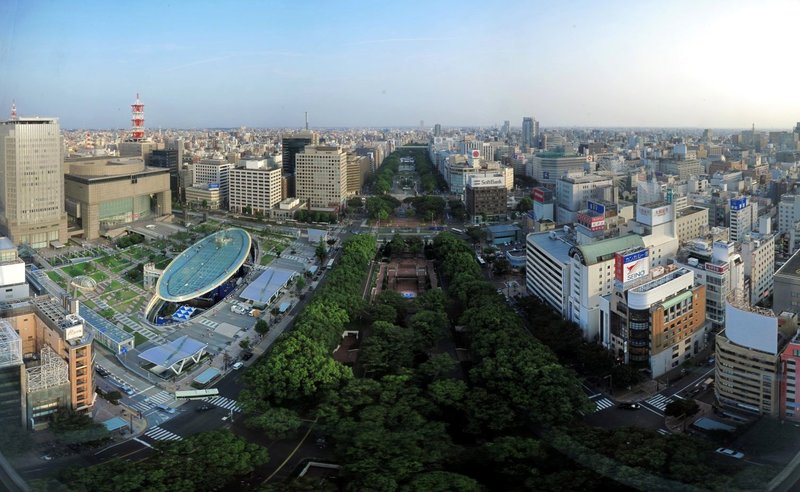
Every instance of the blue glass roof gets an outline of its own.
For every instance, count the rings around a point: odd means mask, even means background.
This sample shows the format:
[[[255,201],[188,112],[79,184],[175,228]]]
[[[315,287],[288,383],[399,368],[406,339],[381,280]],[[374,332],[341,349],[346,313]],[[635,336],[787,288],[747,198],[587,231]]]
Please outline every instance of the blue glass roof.
[[[231,228],[213,234],[202,239],[184,251],[169,264],[162,274],[157,284],[157,292],[159,297],[167,301],[180,302],[198,297],[214,289],[230,278],[246,262],[251,246],[251,238],[246,231],[236,228]]]
[[[148,349],[139,354],[139,358],[162,367],[169,367],[193,356],[207,347],[207,344],[195,340],[185,335],[181,337],[165,344]]]
[[[296,273],[292,271],[272,267],[268,267],[252,282],[246,287],[240,295],[241,298],[261,304],[267,304],[270,300]]]

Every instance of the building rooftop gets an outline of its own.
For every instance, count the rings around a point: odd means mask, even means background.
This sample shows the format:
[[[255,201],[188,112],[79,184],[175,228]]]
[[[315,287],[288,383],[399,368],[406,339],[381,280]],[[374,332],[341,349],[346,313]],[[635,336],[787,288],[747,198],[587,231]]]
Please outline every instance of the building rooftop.
[[[690,205],[686,207],[677,211],[676,214],[676,218],[680,218],[690,214],[701,213],[708,210],[707,208],[695,206],[696,205]]]
[[[574,244],[569,241],[563,231],[550,231],[548,232],[532,233],[528,235],[528,241],[532,242],[542,249],[546,251],[561,263],[565,264],[570,261],[570,257],[569,253]]]
[[[641,236],[636,234],[629,234],[620,237],[599,241],[595,243],[575,247],[583,258],[583,263],[588,266],[603,261],[613,258],[616,252],[630,249],[636,247],[640,247],[644,248],[645,244]]]
[[[268,267],[264,272],[259,275],[253,282],[248,285],[240,295],[241,298],[255,302],[259,304],[267,304],[272,298],[296,273],[292,271],[272,267]]]
[[[800,250],[791,256],[788,261],[775,272],[774,276],[796,277],[800,277]]]
[[[246,231],[236,228],[231,228],[207,236],[184,251],[167,266],[158,281],[156,290],[159,297],[170,302],[181,302],[198,297],[214,289],[229,279],[244,264],[250,253],[251,239]]]
[[[139,354],[139,358],[161,367],[170,367],[194,356],[206,348],[207,344],[197,341],[185,335],[160,346],[153,347]]]

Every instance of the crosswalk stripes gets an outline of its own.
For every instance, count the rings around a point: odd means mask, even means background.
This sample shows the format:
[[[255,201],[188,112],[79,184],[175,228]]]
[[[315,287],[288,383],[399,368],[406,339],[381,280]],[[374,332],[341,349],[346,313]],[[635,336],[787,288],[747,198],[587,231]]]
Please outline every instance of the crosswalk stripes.
[[[236,412],[241,412],[242,410],[236,401],[222,396],[215,396],[207,400],[209,404],[210,403],[221,408],[228,410],[232,410]]]
[[[596,401],[595,400],[596,407],[596,411],[600,411],[614,406],[614,403],[610,400],[606,398],[603,398]]]
[[[147,400],[155,404],[161,404],[173,401],[175,397],[170,393],[162,390],[155,394],[147,397]]]
[[[659,410],[663,412],[665,411],[667,404],[673,401],[671,397],[659,394],[657,394],[644,402]]]
[[[668,430],[660,428],[660,429],[657,430],[657,432],[663,435],[668,435],[671,433]]]
[[[157,426],[148,430],[144,435],[149,438],[154,440],[169,441],[173,441],[182,440],[182,437],[167,430]]]
[[[145,412],[153,408],[153,405],[147,403],[142,401],[137,401],[129,405],[138,411]]]
[[[216,329],[220,324],[218,323],[205,318],[201,318],[198,322],[210,328]]]

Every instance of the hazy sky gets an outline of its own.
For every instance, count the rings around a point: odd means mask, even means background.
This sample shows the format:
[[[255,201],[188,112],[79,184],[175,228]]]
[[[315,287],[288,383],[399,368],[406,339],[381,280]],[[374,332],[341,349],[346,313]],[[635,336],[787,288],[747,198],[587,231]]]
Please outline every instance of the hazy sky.
[[[519,127],[523,116],[534,115],[544,126],[666,126],[791,128],[800,117],[796,31],[800,12],[800,2],[670,1],[591,2],[571,1],[337,1],[152,1],[126,2],[0,0],[0,118],[6,119],[13,98],[21,115],[58,116],[64,128],[129,127],[129,106],[138,91],[146,107],[146,127],[303,126],[303,112],[308,110],[312,126],[358,126],[427,125],[498,125],[507,119]]]

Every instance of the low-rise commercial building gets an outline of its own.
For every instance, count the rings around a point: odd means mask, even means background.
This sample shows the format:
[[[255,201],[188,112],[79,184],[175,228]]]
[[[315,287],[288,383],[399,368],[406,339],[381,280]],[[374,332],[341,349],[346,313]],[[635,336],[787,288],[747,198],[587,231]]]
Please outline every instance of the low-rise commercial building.
[[[187,205],[193,208],[198,208],[208,210],[219,210],[223,205],[223,200],[221,190],[218,184],[214,183],[202,184],[189,187],[185,189],[185,197]]]
[[[76,228],[70,231],[71,235],[81,234],[83,238],[90,240],[99,238],[105,232],[139,220],[171,214],[170,172],[168,169],[147,167],[140,158],[87,158],[66,161],[66,172],[64,179],[67,212],[71,223]]]

